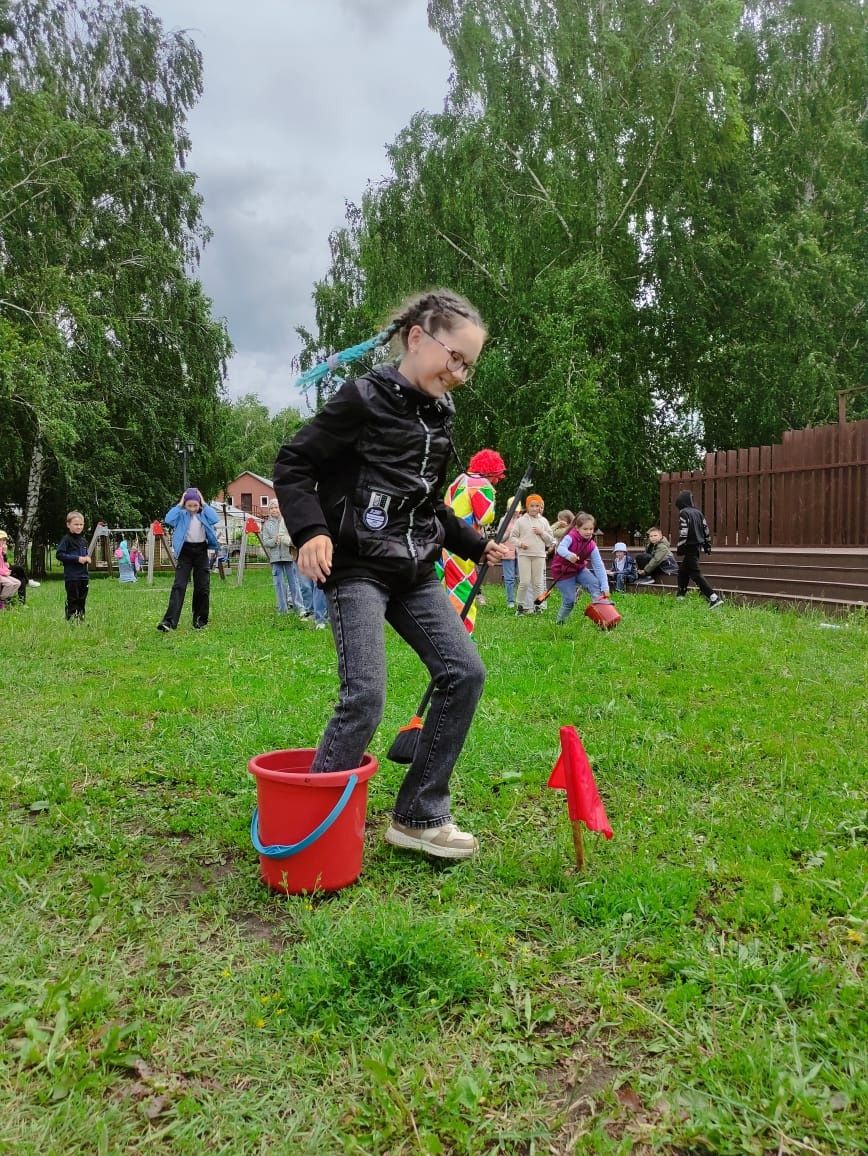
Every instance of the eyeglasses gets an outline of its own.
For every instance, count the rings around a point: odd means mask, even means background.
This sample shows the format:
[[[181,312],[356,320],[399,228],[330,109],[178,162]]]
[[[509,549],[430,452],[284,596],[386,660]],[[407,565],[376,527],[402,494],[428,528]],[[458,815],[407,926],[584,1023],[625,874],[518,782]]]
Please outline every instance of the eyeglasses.
[[[432,333],[420,326],[426,335],[440,345],[449,355],[447,359],[446,367],[448,371],[454,374],[463,374],[465,383],[472,379],[476,369],[475,364],[470,364],[464,359],[463,355],[449,347]]]

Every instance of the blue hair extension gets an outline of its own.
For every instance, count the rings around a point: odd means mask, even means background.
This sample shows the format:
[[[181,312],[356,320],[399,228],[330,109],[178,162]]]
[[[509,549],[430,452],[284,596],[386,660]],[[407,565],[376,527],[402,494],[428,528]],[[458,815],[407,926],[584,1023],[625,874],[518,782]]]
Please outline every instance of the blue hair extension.
[[[331,374],[341,366],[351,363],[371,351],[388,342],[397,330],[393,325],[379,333],[372,338],[331,355],[326,359],[299,375],[295,383],[296,387],[305,388]]]

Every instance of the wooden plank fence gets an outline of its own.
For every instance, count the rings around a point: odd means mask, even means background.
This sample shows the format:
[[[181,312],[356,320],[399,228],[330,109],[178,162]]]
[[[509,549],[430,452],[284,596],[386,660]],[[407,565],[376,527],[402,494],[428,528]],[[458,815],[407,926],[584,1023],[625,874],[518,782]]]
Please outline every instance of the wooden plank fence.
[[[784,432],[781,444],[707,453],[704,469],[663,474],[660,478],[660,526],[675,545],[678,521],[673,502],[682,489],[692,490],[696,504],[705,511],[715,544],[722,546],[868,546],[868,419],[845,423]]]

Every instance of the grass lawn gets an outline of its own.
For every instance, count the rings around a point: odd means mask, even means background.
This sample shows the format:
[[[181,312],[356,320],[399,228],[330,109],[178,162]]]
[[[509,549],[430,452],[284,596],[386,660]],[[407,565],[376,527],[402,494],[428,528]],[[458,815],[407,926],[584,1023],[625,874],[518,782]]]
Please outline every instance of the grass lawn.
[[[169,586],[92,581],[86,625],[64,623],[60,581],[30,592],[29,607],[0,615],[6,694],[0,785],[0,1151],[18,1153],[652,1153],[864,1152],[866,1039],[863,999],[867,619],[825,620],[767,608],[707,609],[700,598],[623,597],[621,627],[607,636],[578,614],[556,632],[553,613],[516,621],[496,589],[479,615],[477,639],[490,672],[485,696],[453,781],[456,820],[481,838],[479,859],[447,867],[386,847],[381,837],[403,769],[386,762],[371,783],[365,869],[359,883],[329,898],[280,897],[263,888],[247,831],[256,793],[246,760],[264,750],[315,745],[336,693],[332,636],[275,615],[269,574],[250,571],[243,589],[214,582],[209,630],[190,630],[189,599],[177,634],[157,633]],[[576,724],[590,755],[616,838],[587,836],[588,871],[575,874],[564,795],[545,789],[562,724]],[[371,749],[382,759],[396,728],[407,721],[427,681],[415,659],[391,636],[388,713]]]

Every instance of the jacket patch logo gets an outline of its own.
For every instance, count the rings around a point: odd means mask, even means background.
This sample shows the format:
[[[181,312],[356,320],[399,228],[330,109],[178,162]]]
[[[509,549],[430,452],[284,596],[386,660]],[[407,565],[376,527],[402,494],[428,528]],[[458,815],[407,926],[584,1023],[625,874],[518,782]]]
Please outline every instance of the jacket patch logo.
[[[374,531],[381,531],[388,524],[388,512],[391,501],[390,495],[372,491],[368,506],[362,514],[362,520],[367,528]]]

